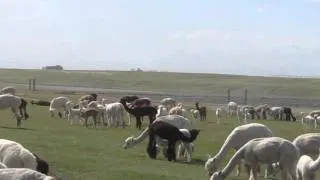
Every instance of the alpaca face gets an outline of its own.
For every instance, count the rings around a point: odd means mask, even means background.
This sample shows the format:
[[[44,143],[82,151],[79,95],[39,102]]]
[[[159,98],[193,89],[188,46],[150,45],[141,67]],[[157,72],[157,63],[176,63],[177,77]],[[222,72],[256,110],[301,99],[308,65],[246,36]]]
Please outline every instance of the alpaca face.
[[[135,142],[133,138],[134,137],[128,137],[125,141],[124,145],[123,146],[124,149],[131,148],[135,146]]]
[[[221,172],[217,172],[215,173],[211,176],[210,180],[223,180],[224,179],[223,177],[222,179]]]
[[[215,162],[215,158],[209,158],[205,164],[205,168],[208,173],[209,177],[210,176],[216,172],[218,168]]]

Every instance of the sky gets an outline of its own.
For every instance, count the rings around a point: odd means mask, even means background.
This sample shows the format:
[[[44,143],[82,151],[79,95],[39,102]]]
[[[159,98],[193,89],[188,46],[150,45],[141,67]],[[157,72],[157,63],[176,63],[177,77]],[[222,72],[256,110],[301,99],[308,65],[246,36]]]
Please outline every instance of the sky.
[[[310,76],[320,76],[320,0],[191,0],[62,0],[0,0],[0,68],[40,68],[46,65],[53,65],[60,64],[66,69],[128,70],[132,68],[140,68],[146,70],[234,74],[259,75]]]

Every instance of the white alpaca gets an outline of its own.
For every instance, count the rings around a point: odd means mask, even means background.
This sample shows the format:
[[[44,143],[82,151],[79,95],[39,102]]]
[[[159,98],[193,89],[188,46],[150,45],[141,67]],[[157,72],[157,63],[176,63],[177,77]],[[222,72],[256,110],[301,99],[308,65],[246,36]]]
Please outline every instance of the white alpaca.
[[[66,108],[66,104],[69,100],[70,102],[69,98],[61,96],[59,97],[53,98],[50,103],[49,111],[52,118],[53,116],[54,118],[54,112],[57,111],[61,119],[63,117],[61,116],[66,114],[64,113],[68,110]]]
[[[189,131],[183,130],[184,129],[189,129],[191,124],[190,121],[182,116],[178,115],[165,115],[167,116],[162,116],[157,118],[154,122],[159,121],[163,121],[171,124],[180,129],[180,131],[186,135],[186,136],[190,136]],[[124,149],[132,148],[136,145],[143,141],[149,134],[149,130],[147,127],[138,137],[134,137],[132,136],[127,138],[123,146]],[[186,147],[186,154],[183,156],[186,157],[187,162],[190,162],[191,160],[192,144],[187,143],[183,143],[183,145],[182,146],[180,142],[176,143],[181,145],[178,146],[179,149],[177,155],[179,159],[181,155],[181,151],[183,151],[182,147]],[[164,141],[157,137],[157,142],[158,146],[160,146],[164,147],[162,152],[166,152],[164,148],[167,148],[167,143],[163,143],[167,141]]]
[[[226,109],[222,107],[218,107],[216,110],[216,114],[217,124],[220,124],[220,121],[222,117],[227,115],[227,110]]]
[[[301,155],[314,155],[312,156],[318,155],[318,150],[320,147],[320,133],[307,133],[298,136],[293,140],[293,144],[299,149]]]
[[[173,114],[179,115],[185,117],[186,117],[186,111],[183,107],[183,105],[179,103],[177,106],[173,107],[170,109],[168,114],[171,115],[175,115]]]
[[[301,123],[304,128],[313,128],[315,125],[317,121],[316,118],[310,115],[306,115],[308,116],[302,116]]]
[[[197,109],[191,108],[190,110],[192,117],[196,120],[200,121],[200,111]]]
[[[248,123],[248,120],[251,114],[250,115],[249,111],[255,109],[253,108],[255,107],[246,105],[244,106],[239,106],[237,110],[237,118],[239,122],[240,123],[241,123],[241,119],[243,119],[243,123],[246,123],[244,124]]]
[[[276,106],[275,107],[271,107],[270,110],[269,112],[268,110],[268,115],[272,117],[276,120],[276,119],[280,119],[281,115],[281,111],[282,107]]]
[[[122,104],[118,102],[114,102],[116,103],[106,104],[105,106],[106,114],[106,118],[108,123],[108,127],[112,127],[121,126],[119,125],[123,126],[124,124],[124,114],[125,110]]]
[[[79,101],[79,107],[80,109],[87,108],[89,103],[89,100],[81,100],[83,101]]]
[[[25,168],[2,168],[4,169],[0,169],[0,180],[56,180],[54,177],[46,175],[31,169]]]
[[[9,86],[8,87],[4,87],[4,88],[0,90],[0,95],[3,94],[10,94],[15,95],[16,91],[17,90],[13,87]]]
[[[27,149],[25,148],[20,144],[16,142],[10,140],[4,139],[0,139],[0,154],[1,160],[0,158],[1,163],[5,164],[8,168],[27,168],[35,170],[37,170],[37,161],[36,156]]]
[[[176,100],[172,98],[165,98],[161,100],[160,103],[160,104],[165,106],[167,109],[171,109],[172,107],[176,106]]]
[[[66,104],[66,108],[68,113],[67,118],[71,125],[73,125],[73,121],[75,117],[78,118],[79,121],[82,126],[83,124],[83,122],[80,117],[81,111],[81,109],[79,108],[72,108],[74,107],[74,103],[73,105],[72,101],[68,101]]]
[[[21,97],[16,96],[9,94],[3,94],[1,95],[0,96],[0,110],[2,110],[10,108],[14,114],[17,120],[17,126],[20,127],[21,125],[22,113],[21,115],[20,107],[22,103]]]
[[[230,101],[227,105],[228,109],[228,116],[229,114],[232,118],[233,115],[236,115],[237,111],[237,107],[238,107],[237,103],[235,102]]]
[[[157,111],[156,118],[162,116],[168,115],[168,109],[163,105],[159,105]]]
[[[320,116],[320,110],[314,110],[310,112],[307,114],[313,117],[318,116]]]
[[[316,171],[319,169],[320,165],[320,150],[319,148],[318,157],[314,162],[313,160],[310,156],[306,155],[302,155],[299,160],[297,164],[297,171],[296,169],[297,179],[300,180],[316,180]]]
[[[219,167],[220,164],[227,154],[230,149],[234,149],[237,150],[239,149],[245,144],[249,141],[256,138],[266,137],[270,137],[274,135],[273,134],[271,130],[266,126],[262,124],[254,123],[250,123],[252,124],[247,124],[239,126],[233,129],[231,133],[229,134],[221,148],[217,154],[213,157],[209,157],[209,158],[205,164],[205,168],[209,175],[211,175],[215,172],[216,172]],[[241,167],[240,160],[239,162],[237,172],[237,176],[240,175]]]
[[[210,180],[222,180],[226,178],[231,172],[234,168],[242,159],[251,167],[250,174],[250,179],[254,180],[258,180],[258,171],[260,164],[267,164],[274,163],[278,162],[281,168],[281,180],[287,180],[288,174],[291,178],[291,180],[297,180],[296,171],[296,167],[298,160],[299,156],[299,152],[297,148],[289,141],[285,139],[278,137],[268,137],[266,138],[258,138],[251,140],[245,144],[235,153],[226,166],[222,171],[216,172],[211,176]]]

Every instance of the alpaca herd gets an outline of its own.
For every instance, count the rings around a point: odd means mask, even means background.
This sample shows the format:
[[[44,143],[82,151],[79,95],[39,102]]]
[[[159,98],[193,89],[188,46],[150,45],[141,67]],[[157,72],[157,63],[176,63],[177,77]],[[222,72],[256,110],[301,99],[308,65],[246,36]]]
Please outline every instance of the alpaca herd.
[[[196,101],[193,108],[187,109],[184,104],[178,102],[173,98],[164,98],[157,104],[148,97],[125,96],[114,102],[110,102],[106,99],[98,97],[95,92],[81,97],[75,101],[71,98],[63,96],[55,97],[50,100],[30,100],[31,105],[48,106],[49,117],[56,118],[56,113],[60,119],[67,119],[72,125],[76,120],[87,129],[91,123],[95,128],[99,125],[111,128],[116,127],[124,127],[131,124],[131,117],[135,117],[136,122],[135,127],[140,131],[143,127],[143,119],[146,115],[149,121],[147,126],[136,136],[132,136],[125,138],[122,148],[128,150],[136,146],[148,138],[146,153],[150,159],[156,159],[159,152],[169,161],[184,161],[191,164],[195,144],[202,131],[196,127],[198,121],[205,122],[207,118],[207,107],[199,105]],[[236,176],[240,175],[243,165],[250,180],[257,180],[262,164],[266,166],[264,177],[271,178],[280,173],[281,179],[302,180],[316,180],[316,172],[320,166],[320,133],[308,133],[297,136],[292,142],[284,138],[275,136],[269,127],[263,124],[250,122],[249,119],[270,119],[292,121],[297,121],[290,107],[269,107],[266,103],[257,106],[239,105],[235,102],[230,102],[223,106],[217,107],[215,113],[217,121],[217,125],[231,117],[235,117],[241,124],[233,129],[226,138],[220,149],[214,156],[210,155],[203,165],[211,180],[222,180],[227,178],[237,166]],[[11,180],[16,179],[27,180],[31,179],[40,180],[55,180],[55,177],[48,176],[49,170],[49,164],[33,152],[23,147],[20,143],[5,139],[0,139],[0,178]],[[17,126],[21,127],[21,120],[30,118],[27,112],[27,102],[24,98],[15,95],[16,91],[11,87],[0,90],[0,109],[11,109],[17,120]],[[302,113],[301,124],[317,127],[320,123],[320,111],[312,111],[308,113]],[[221,165],[231,150],[236,150],[223,169]],[[130,116],[127,125],[124,120],[125,111]],[[88,122],[91,118],[93,123]],[[190,121],[187,116],[192,117]]]

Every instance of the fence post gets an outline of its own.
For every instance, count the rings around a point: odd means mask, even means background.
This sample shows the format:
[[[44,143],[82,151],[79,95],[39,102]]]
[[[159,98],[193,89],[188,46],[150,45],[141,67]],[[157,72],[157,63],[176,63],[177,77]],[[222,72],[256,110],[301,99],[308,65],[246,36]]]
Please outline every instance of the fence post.
[[[33,91],[36,91],[36,79],[34,77],[33,82]]]
[[[226,103],[229,103],[231,99],[231,94],[230,89],[227,89],[227,98],[228,102]]]
[[[247,92],[248,92],[246,87],[244,90],[244,104],[247,105]]]
[[[30,92],[32,88],[31,87],[31,79],[28,79],[29,90]]]

